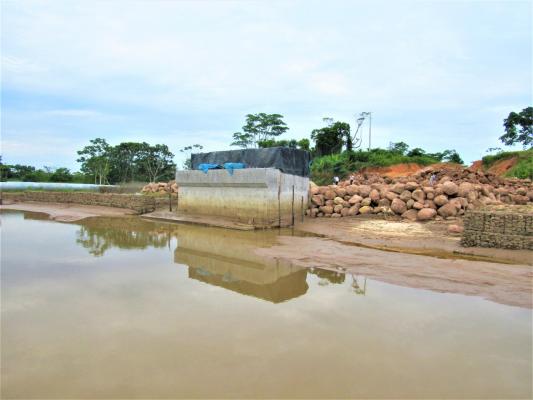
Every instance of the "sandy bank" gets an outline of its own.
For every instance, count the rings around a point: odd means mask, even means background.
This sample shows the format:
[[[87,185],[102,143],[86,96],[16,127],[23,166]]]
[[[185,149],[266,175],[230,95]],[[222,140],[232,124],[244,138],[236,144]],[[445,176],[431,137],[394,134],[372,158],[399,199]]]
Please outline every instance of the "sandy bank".
[[[356,274],[397,285],[451,293],[479,296],[503,304],[532,308],[532,297],[533,267],[526,265],[514,265],[457,259],[448,259],[384,251],[344,244],[330,239],[311,237],[279,236],[278,245],[268,248],[258,248],[255,253],[265,257],[289,261],[295,265],[308,268],[315,267]]]
[[[533,255],[531,251],[525,250],[512,250],[492,248],[462,247],[459,243],[461,235],[452,235],[447,232],[448,224],[461,224],[461,221],[430,221],[425,223],[408,221],[388,220],[381,218],[359,216],[355,218],[329,219],[307,219],[304,223],[297,226],[297,230],[332,239],[345,244],[349,244],[389,251],[446,258],[459,258],[504,263],[533,265]]]
[[[50,219],[62,222],[71,222],[81,220],[90,217],[100,216],[113,217],[135,214],[135,211],[127,209],[116,208],[100,206],[96,206],[80,205],[64,203],[48,203],[26,202],[18,202],[16,203],[0,205],[0,210],[14,210],[34,212],[44,213],[49,215]]]

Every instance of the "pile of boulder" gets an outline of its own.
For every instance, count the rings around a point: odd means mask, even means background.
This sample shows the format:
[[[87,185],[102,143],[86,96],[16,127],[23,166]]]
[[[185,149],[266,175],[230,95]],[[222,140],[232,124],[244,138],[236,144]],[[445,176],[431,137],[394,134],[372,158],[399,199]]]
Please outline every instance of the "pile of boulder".
[[[487,205],[508,204],[527,204],[533,200],[533,188],[530,180],[506,179],[480,171],[476,171],[466,168],[428,167],[406,178],[389,178],[376,175],[360,174],[353,177],[352,181],[342,181],[338,185],[320,186],[311,183],[309,208],[305,213],[311,217],[330,217],[334,218],[352,216],[360,214],[384,214],[397,215],[410,220],[452,219],[463,214],[468,210],[480,208]]]
[[[175,181],[173,180],[167,182],[158,182],[150,183],[144,186],[141,191],[143,193],[157,193],[161,194],[176,193],[178,192],[178,187]]]

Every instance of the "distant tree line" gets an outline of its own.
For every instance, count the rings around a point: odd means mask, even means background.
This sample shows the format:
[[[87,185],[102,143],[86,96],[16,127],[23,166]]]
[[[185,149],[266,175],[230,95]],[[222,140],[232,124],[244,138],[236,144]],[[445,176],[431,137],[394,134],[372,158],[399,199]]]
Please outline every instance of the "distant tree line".
[[[68,168],[58,168],[44,167],[40,169],[27,165],[7,165],[2,163],[0,158],[0,177],[2,181],[11,180],[37,182],[62,182],[108,184],[128,183],[134,181],[144,182],[148,181],[153,182],[159,180],[169,180],[173,178],[176,166],[173,160],[174,155],[166,145],[158,144],[152,146],[145,142],[140,143],[134,142],[124,142],[115,146],[109,145],[105,139],[97,138],[90,140],[90,144],[77,152],[79,157],[77,161],[81,164],[80,172],[72,173]]]
[[[77,160],[81,165],[80,172],[72,172],[66,168],[44,167],[40,169],[27,165],[11,165],[3,164],[0,155],[0,180],[6,180],[95,183],[100,184],[114,184],[135,181],[152,181],[172,179],[176,166],[173,160],[174,155],[166,145],[158,144],[152,146],[145,142],[124,142],[114,146],[108,144],[105,139],[97,138],[76,153],[80,156]],[[330,118],[324,118],[324,126],[311,130],[310,135],[313,145],[309,139],[278,139],[289,129],[281,114],[256,113],[246,115],[242,131],[234,133],[231,145],[246,148],[290,147],[309,151],[314,159],[330,156],[343,156],[335,161],[338,165],[341,161],[353,164],[370,160],[377,160],[381,163],[388,163],[403,157],[409,159],[445,161],[462,164],[463,161],[455,149],[451,149],[435,153],[429,153],[419,147],[411,148],[403,141],[391,143],[387,149],[355,150],[360,144],[360,138],[356,137],[358,130],[353,134],[350,124]],[[533,107],[528,107],[519,112],[511,112],[503,123],[505,132],[499,140],[506,145],[522,144],[524,148],[530,148],[533,144]],[[203,149],[203,145],[196,144],[183,147],[180,151],[186,158],[182,168],[191,169],[190,154]]]
[[[172,179],[176,166],[173,160],[174,154],[168,149],[167,145],[157,144],[153,146],[145,142],[124,142],[114,146],[109,145],[104,138],[90,139],[90,144],[77,152],[79,156],[77,160],[81,165],[81,170],[85,175],[89,176],[98,184],[110,184],[125,183],[135,181],[143,182],[147,181],[152,182]]]

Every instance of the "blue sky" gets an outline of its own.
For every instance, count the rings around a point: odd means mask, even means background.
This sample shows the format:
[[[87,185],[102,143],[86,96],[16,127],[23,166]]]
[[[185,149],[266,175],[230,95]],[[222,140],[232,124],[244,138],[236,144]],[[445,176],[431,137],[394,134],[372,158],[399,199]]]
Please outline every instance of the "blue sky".
[[[281,113],[290,128],[285,138],[309,137],[311,130],[322,126],[322,117],[332,117],[355,125],[355,115],[362,111],[373,111],[373,146],[386,147],[390,141],[402,141],[434,152],[455,147],[467,162],[481,158],[489,147],[499,146],[503,118],[511,111],[519,111],[532,103],[532,7],[530,1],[436,1],[375,1],[371,2],[247,1],[5,1],[1,2],[2,107],[1,150],[4,162],[77,168],[76,151],[96,137],[104,137],[113,145],[125,140],[167,144],[176,155],[176,162],[181,163],[179,148],[199,142],[207,150],[229,149],[232,133],[241,129],[246,113]]]

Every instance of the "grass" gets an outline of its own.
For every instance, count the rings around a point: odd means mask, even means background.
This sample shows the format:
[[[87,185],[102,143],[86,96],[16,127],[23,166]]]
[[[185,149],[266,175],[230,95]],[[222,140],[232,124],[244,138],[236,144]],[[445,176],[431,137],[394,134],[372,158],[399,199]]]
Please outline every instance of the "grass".
[[[320,185],[330,183],[335,175],[342,177],[367,167],[384,167],[404,163],[416,163],[422,165],[428,165],[440,162],[440,159],[427,155],[414,156],[410,157],[393,151],[380,149],[374,149],[369,151],[344,152],[340,154],[336,154],[314,158],[311,167],[311,179],[316,183]]]
[[[514,177],[524,179],[528,178],[533,180],[533,149],[530,149],[522,151],[502,152],[496,154],[483,157],[482,161],[484,169],[487,169],[499,161],[516,157],[517,158],[517,162],[513,168],[506,172],[505,176],[510,177]]]

